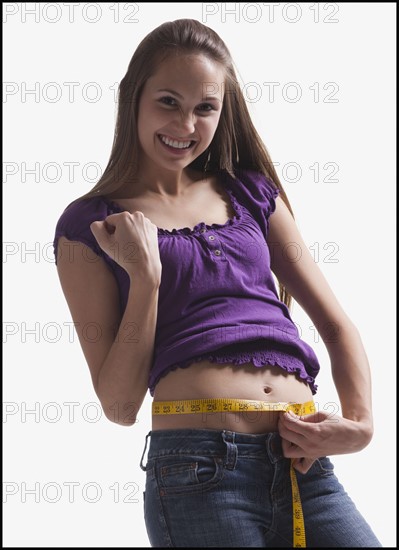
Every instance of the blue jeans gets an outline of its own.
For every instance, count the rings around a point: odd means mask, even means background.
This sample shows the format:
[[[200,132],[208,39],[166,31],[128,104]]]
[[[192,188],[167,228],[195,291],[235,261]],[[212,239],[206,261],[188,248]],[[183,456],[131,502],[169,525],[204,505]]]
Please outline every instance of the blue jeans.
[[[225,430],[191,429],[149,431],[140,465],[147,475],[144,496],[144,514],[148,536],[152,547],[293,547],[292,491],[290,476],[290,459],[283,457],[280,436],[277,432],[261,434],[245,434]],[[381,547],[380,543],[335,476],[332,463],[326,456],[316,460],[307,474],[296,473],[302,504],[307,547]],[[143,462],[149,436],[151,437],[147,463]]]

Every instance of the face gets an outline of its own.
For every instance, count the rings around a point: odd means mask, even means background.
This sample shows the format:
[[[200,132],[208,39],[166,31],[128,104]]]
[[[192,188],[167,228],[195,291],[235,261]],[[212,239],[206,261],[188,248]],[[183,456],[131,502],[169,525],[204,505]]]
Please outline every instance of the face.
[[[141,95],[138,113],[138,133],[141,151],[141,166],[156,166],[169,170],[182,170],[208,148],[217,128],[221,113],[224,94],[224,79],[225,73],[223,67],[202,55],[180,55],[169,57],[160,64],[156,72],[147,80]]]

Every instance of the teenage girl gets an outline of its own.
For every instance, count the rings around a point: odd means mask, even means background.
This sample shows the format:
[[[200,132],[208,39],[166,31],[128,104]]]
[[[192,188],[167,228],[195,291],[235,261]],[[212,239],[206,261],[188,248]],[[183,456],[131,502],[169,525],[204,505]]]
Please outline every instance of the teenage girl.
[[[336,478],[328,455],[358,452],[370,442],[373,432],[369,365],[358,331],[343,310],[306,247],[293,218],[291,207],[266,149],[252,123],[226,45],[212,29],[194,20],[182,19],[160,25],[141,41],[121,82],[115,137],[109,164],[95,188],[68,206],[58,221],[54,244],[59,277],[101,405],[108,420],[133,426],[148,389],[165,414],[153,414],[147,460],[140,463],[146,473],[144,513],[149,538],[152,546],[219,547],[284,547],[305,545],[304,539],[295,541],[291,464],[295,469],[308,547],[376,547],[381,545]],[[310,404],[317,389],[315,381],[320,365],[312,349],[299,336],[288,310],[292,296],[306,311],[327,347],[343,416],[316,411],[297,415],[272,408],[275,403]],[[271,410],[198,412],[203,399],[222,399],[234,404],[239,399],[271,404]],[[189,415],[168,409],[170,401],[194,405]],[[88,338],[91,326],[99,337]],[[276,290],[273,273],[279,282],[280,292]]]

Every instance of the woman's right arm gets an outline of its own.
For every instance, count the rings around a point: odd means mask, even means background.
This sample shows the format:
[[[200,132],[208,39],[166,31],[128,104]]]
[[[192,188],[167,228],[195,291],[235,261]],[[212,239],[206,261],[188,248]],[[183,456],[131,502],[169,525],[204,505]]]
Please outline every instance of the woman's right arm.
[[[122,259],[118,257],[118,262],[125,267],[130,276],[130,288],[126,307],[123,316],[120,315],[118,286],[114,276],[100,257],[95,262],[87,260],[93,256],[88,254],[85,245],[79,242],[72,242],[61,236],[58,244],[57,267],[61,285],[72,316],[82,349],[90,370],[94,388],[107,418],[116,423],[127,426],[135,423],[137,414],[144,400],[148,387],[148,377],[152,363],[156,328],[160,274],[159,250],[155,246],[151,224],[144,227],[142,222],[150,222],[142,216],[138,221],[136,215],[135,220],[142,229],[140,236],[135,238],[135,242],[141,241],[144,232],[144,244],[141,248],[140,262],[127,268]],[[116,240],[114,235],[105,236],[104,222],[96,222],[97,226],[95,236],[102,248],[107,249]],[[119,238],[126,229],[126,222],[134,219],[119,218]]]

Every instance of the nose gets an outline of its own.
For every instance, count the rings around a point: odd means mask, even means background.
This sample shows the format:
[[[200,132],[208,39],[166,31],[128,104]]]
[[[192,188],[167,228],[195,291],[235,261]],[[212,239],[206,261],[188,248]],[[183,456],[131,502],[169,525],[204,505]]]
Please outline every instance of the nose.
[[[196,121],[195,114],[191,113],[185,113],[181,111],[178,116],[178,125],[180,133],[184,136],[187,136],[195,132],[195,123]]]

